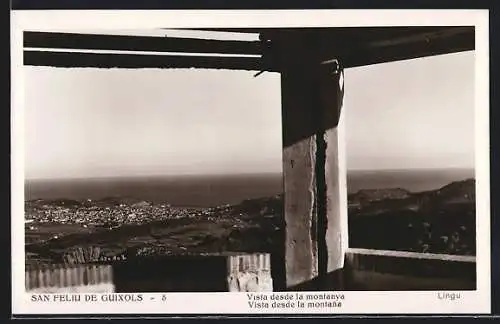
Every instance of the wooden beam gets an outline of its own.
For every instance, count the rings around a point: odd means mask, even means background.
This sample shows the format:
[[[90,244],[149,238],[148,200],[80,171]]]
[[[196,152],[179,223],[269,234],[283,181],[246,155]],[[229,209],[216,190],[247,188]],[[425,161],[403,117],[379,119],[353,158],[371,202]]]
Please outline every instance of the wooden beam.
[[[246,57],[227,57],[205,56],[152,55],[114,54],[93,53],[36,51],[24,50],[24,65],[37,66],[47,66],[69,68],[77,67],[96,68],[124,68],[129,69],[152,68],[190,68],[215,69],[260,71],[262,67],[260,58]]]
[[[293,53],[294,57],[298,58],[294,62],[300,65],[300,61],[310,60],[321,61],[336,58],[343,62],[344,68],[354,67],[424,57],[474,50],[475,46],[475,28],[470,26],[446,27],[351,27],[339,28],[267,30],[262,33],[266,46],[263,56],[275,69],[283,71],[289,68],[289,53]]]
[[[424,33],[413,35],[408,35],[372,41],[352,49],[344,51],[337,56],[343,63],[346,68],[411,59],[454,53],[466,51],[470,51],[475,49],[475,36],[473,27],[457,27],[428,33]]]
[[[229,41],[183,38],[136,36],[105,35],[66,33],[24,31],[24,47],[39,48],[71,49],[104,50],[119,50],[138,51],[192,53],[242,54],[253,55],[258,55],[261,53],[260,42],[256,41]]]

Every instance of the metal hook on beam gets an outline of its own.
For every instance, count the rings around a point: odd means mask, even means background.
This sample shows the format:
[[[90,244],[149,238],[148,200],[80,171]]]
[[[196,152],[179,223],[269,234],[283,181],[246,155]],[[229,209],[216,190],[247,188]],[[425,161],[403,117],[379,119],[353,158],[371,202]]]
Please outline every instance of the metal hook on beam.
[[[331,60],[326,60],[321,62],[321,65],[325,65],[333,63],[335,64],[335,67],[333,71],[332,72],[336,74],[338,74],[339,73],[341,69],[340,67],[340,63],[338,59],[329,59]]]
[[[257,77],[265,72],[267,72],[263,70],[261,71],[260,71],[253,76],[256,77]]]

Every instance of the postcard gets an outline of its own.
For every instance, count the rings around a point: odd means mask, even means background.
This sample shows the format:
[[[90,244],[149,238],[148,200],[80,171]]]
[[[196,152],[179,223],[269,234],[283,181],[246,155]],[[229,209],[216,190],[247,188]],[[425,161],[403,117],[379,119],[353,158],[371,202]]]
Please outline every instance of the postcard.
[[[490,312],[489,143],[489,63],[488,12],[484,10],[376,10],[64,11],[13,10],[12,15],[12,307],[14,315],[216,314],[486,314]]]

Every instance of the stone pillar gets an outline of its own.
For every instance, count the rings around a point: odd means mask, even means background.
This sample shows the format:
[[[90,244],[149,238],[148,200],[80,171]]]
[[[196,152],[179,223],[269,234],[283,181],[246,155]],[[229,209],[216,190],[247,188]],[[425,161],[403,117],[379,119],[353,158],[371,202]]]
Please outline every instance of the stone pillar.
[[[347,194],[345,190],[345,167],[343,149],[344,144],[342,134],[338,127],[343,98],[343,71],[336,60],[313,64],[296,64],[281,72],[282,106],[283,158],[285,230],[285,247],[286,285],[287,289],[330,289],[325,282],[327,274],[342,268],[347,242]]]

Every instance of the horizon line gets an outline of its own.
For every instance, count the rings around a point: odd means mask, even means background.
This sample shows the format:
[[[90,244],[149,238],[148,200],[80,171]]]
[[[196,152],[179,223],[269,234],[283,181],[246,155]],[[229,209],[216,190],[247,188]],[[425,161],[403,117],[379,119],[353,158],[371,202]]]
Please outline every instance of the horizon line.
[[[154,174],[120,175],[105,175],[95,176],[59,177],[50,177],[28,178],[24,178],[24,181],[63,180],[74,180],[97,179],[135,178],[164,177],[199,177],[206,176],[210,177],[225,176],[244,176],[271,175],[282,176],[283,172],[271,171],[264,171],[260,172],[253,172],[231,173],[192,173],[170,174]],[[475,171],[475,167],[435,167],[431,168],[427,167],[422,167],[418,168],[390,168],[368,169],[356,168],[348,169],[346,173],[353,172],[380,172],[397,171],[438,170],[462,170]]]

